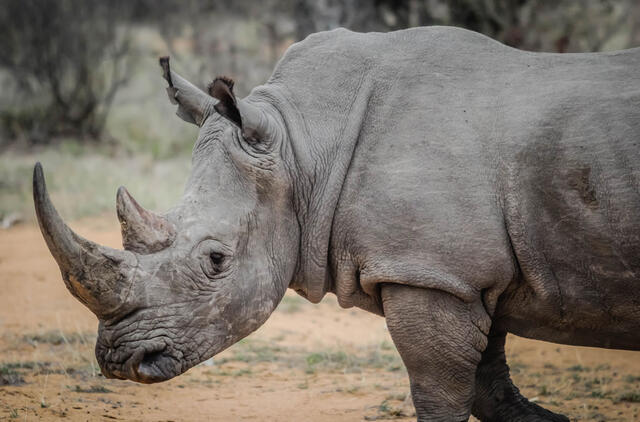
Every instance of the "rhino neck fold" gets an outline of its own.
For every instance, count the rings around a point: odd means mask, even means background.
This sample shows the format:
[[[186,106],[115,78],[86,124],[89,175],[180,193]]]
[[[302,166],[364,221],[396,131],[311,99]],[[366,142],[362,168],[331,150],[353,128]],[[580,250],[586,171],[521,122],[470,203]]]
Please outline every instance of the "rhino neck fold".
[[[255,89],[251,95],[264,96],[281,114],[288,137],[288,142],[283,148],[283,156],[292,170],[291,179],[293,184],[294,204],[300,231],[299,253],[296,270],[289,286],[311,302],[318,303],[328,291],[332,290],[332,277],[329,265],[329,248],[334,215],[366,115],[365,111],[372,91],[372,80],[366,77],[367,72],[362,72],[356,80],[351,101],[344,103],[344,110],[336,110],[333,116],[322,115],[309,110],[298,102],[298,96],[283,84],[273,82]]]

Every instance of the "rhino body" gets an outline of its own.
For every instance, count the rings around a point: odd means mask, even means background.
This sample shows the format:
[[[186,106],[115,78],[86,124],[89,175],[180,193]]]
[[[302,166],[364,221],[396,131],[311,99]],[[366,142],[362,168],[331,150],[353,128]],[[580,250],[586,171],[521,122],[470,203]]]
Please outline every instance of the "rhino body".
[[[229,80],[215,80],[206,95],[163,65],[171,99],[179,105],[179,116],[202,127],[193,158],[194,169],[181,204],[162,217],[141,209],[125,191],[119,191],[118,204],[126,252],[109,250],[80,238],[62,224],[47,198],[40,166],[34,174],[34,194],[41,228],[70,290],[97,314],[101,322],[96,354],[106,375],[150,383],[170,379],[250,333],[263,323],[289,286],[314,303],[331,291],[343,307],[355,306],[385,316],[394,341],[408,369],[419,421],[462,421],[472,413],[484,421],[567,421],[525,400],[511,382],[503,351],[506,333],[565,344],[640,350],[640,49],[594,54],[546,54],[522,52],[463,29],[432,27],[387,33],[358,34],[343,29],[315,34],[289,48],[268,82],[237,102]],[[231,287],[219,281],[203,289],[200,280],[239,279],[243,281]],[[102,284],[121,286],[126,279],[128,288],[109,289]],[[81,270],[69,256],[83,257]],[[125,327],[141,319],[134,332]],[[204,250],[205,261],[192,251]],[[160,319],[170,328],[156,327]],[[222,264],[228,254],[234,261]]]
[[[347,157],[330,157],[334,167],[347,168],[333,220],[330,248],[330,288],[344,306],[359,305],[383,314],[377,284],[388,282],[443,290],[469,303],[481,295],[488,312],[507,330],[523,336],[576,345],[632,349],[640,348],[640,294],[636,294],[640,275],[640,73],[640,49],[601,54],[543,54],[518,51],[468,31],[446,28],[430,28],[385,34],[360,34],[342,31],[321,34],[300,44],[279,66],[314,69],[310,63],[325,63],[320,71],[273,77],[288,88],[301,81],[292,93],[303,116],[310,116],[337,95],[331,90],[324,99],[322,87],[339,86],[342,107],[328,135],[324,109],[317,118],[319,127],[302,142],[350,144]]]

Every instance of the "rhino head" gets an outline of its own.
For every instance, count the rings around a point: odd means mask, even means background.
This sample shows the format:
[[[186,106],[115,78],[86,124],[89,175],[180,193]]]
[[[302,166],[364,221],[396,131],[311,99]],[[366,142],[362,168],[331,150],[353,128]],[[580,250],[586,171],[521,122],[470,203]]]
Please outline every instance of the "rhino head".
[[[287,136],[277,112],[264,103],[235,99],[232,80],[217,78],[205,93],[170,70],[168,58],[161,58],[161,64],[171,102],[178,104],[178,116],[201,127],[192,155],[192,171],[180,203],[164,215],[157,215],[142,208],[122,186],[117,192],[117,213],[121,224],[124,250],[116,250],[91,242],[74,233],[61,219],[48,197],[41,164],[35,166],[33,184],[35,208],[41,230],[69,291],[99,318],[96,357],[105,376],[147,383],[159,382],[172,378],[221,351],[258,328],[268,317],[282,298],[295,269],[298,254],[299,228],[293,207],[291,180],[281,155]]]

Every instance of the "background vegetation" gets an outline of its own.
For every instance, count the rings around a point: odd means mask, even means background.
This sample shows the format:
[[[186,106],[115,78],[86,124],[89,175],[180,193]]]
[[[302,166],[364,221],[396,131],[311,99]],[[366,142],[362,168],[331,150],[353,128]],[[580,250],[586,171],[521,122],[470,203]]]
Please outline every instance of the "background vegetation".
[[[164,209],[176,200],[189,171],[189,155],[197,130],[173,117],[174,109],[167,100],[156,59],[160,55],[171,54],[173,67],[201,86],[220,73],[234,78],[240,96],[267,80],[276,62],[289,45],[311,33],[342,26],[359,31],[386,31],[421,25],[455,25],[479,31],[512,46],[533,51],[572,52],[612,50],[640,46],[640,5],[634,0],[394,0],[236,0],[232,2],[217,0],[56,0],[5,0],[0,11],[0,81],[3,87],[0,102],[0,223],[8,225],[15,221],[32,218],[30,176],[33,162],[42,160],[56,201],[66,217],[78,217],[111,209],[116,186],[125,183],[146,207]]]

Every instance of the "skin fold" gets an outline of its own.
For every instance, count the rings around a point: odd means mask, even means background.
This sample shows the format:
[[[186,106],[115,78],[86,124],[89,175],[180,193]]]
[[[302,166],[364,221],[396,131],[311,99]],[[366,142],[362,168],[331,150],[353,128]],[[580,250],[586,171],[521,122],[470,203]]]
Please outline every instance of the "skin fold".
[[[122,226],[124,251],[106,248],[79,237],[63,223],[48,197],[41,165],[34,169],[34,200],[42,233],[71,293],[92,310],[100,320],[96,356],[105,376],[149,383],[171,379],[236,342],[262,326],[289,287],[316,304],[327,293],[334,293],[342,307],[358,307],[384,316],[394,342],[408,370],[418,421],[466,421],[472,413],[482,421],[568,421],[524,399],[511,381],[503,349],[506,333],[566,344],[640,350],[640,72],[640,50],[587,54],[548,54],[517,51],[470,31],[432,26],[389,33],[358,34],[343,29],[315,34],[289,48],[267,83],[254,89],[245,99],[235,99],[232,80],[217,77],[204,92],[170,70],[168,57],[160,59],[169,97],[181,118],[201,127],[192,155],[192,172],[180,202],[162,216],[143,209],[123,187],[117,192],[117,212]]]

